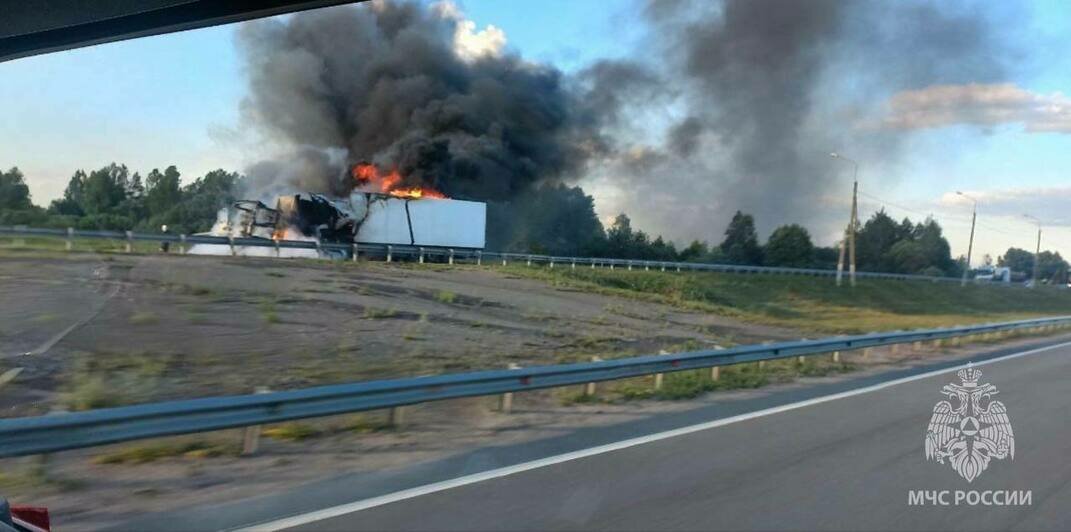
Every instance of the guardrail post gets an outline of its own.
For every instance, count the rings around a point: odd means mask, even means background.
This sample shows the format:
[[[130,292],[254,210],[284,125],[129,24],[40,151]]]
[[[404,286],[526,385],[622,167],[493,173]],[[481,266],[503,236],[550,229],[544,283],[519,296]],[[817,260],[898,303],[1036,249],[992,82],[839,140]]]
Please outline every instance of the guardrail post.
[[[253,455],[258,451],[262,425],[254,425],[243,428],[243,440],[241,456],[249,456]],[[262,394],[269,393],[270,389],[265,386],[260,386],[255,388],[254,394]]]
[[[502,266],[507,266],[507,259],[508,258],[504,257],[502,259]]]
[[[67,234],[66,241],[65,245],[66,251],[73,251],[73,237],[74,231],[73,227],[67,227]]]
[[[510,392],[506,392],[500,396],[499,409],[502,413],[507,414],[511,413],[514,393]],[[512,370],[521,369],[520,365],[516,363],[510,363],[507,368]]]
[[[228,236],[228,240],[231,254],[231,256],[236,256],[236,251],[234,243],[234,237],[232,236]]]
[[[422,265],[425,261],[425,256],[424,247],[419,247],[419,255],[418,262]]]
[[[42,453],[35,456],[31,467],[33,468],[32,474],[33,476],[47,481],[50,480],[49,468],[49,464],[51,460],[51,453]],[[46,415],[54,415],[67,413],[67,409],[54,405]]]
[[[665,272],[666,268],[665,267],[665,263],[662,263],[660,269],[661,272]]]
[[[590,267],[591,269],[595,269],[596,265],[596,261],[594,260],[592,260]]]
[[[180,255],[185,255],[186,253],[186,238],[187,238],[185,234],[180,234],[180,244],[179,248],[180,252]]]
[[[895,355],[898,354],[899,350],[900,344],[891,344],[890,349],[891,354]]]
[[[611,261],[609,264],[609,268],[611,271],[614,270],[614,262]]]
[[[913,342],[912,347],[914,351],[918,351],[922,349],[923,345],[923,341],[917,341]]]
[[[575,270],[576,268],[576,262],[574,258],[571,263],[571,269]]]
[[[273,238],[275,254],[276,259],[281,257],[281,253],[280,242],[278,238]]]
[[[125,232],[126,236],[125,253],[132,253],[133,232],[129,230]]]
[[[869,360],[871,356],[872,350],[872,348],[868,347],[867,347],[862,350],[862,356],[863,360]]]
[[[392,262],[392,245],[388,245],[387,248],[387,253],[386,262],[388,263]]]
[[[932,345],[935,348],[940,348],[942,344],[942,340],[940,339],[934,339]]]
[[[584,396],[588,397],[594,396],[596,392],[596,382],[589,382],[585,384]],[[592,356],[591,359],[592,362],[599,362],[603,360],[600,356]]]
[[[482,266],[482,251],[476,251],[477,262],[477,266]]]
[[[529,257],[528,255],[526,265],[530,267],[532,263],[532,259],[530,255]]]
[[[552,257],[549,261],[549,268],[553,269],[554,267],[554,261]]]
[[[353,263],[358,261],[359,253],[359,247],[358,243],[354,242],[352,245],[352,259]]]
[[[645,261],[644,265],[644,269],[645,271],[649,271],[649,262]]]
[[[664,374],[660,372],[655,374],[654,389],[657,390],[661,390],[663,386],[664,378]],[[659,355],[669,355],[670,353],[664,350],[660,350]]]
[[[401,428],[405,423],[405,407],[401,406],[398,406],[390,408],[388,423],[392,428]]]
[[[676,271],[678,273],[682,272],[681,271],[681,267],[678,265],[677,264]]]
[[[455,254],[454,253],[454,249],[450,248],[449,251],[448,264],[453,265],[454,263],[454,258]]]
[[[833,351],[831,358],[832,362],[835,363],[840,363],[841,359],[840,355],[840,351]]]
[[[318,258],[322,257],[321,242],[320,238],[316,238],[315,241],[315,245]]]
[[[627,269],[628,271],[632,271],[632,261],[628,261],[627,264]]]

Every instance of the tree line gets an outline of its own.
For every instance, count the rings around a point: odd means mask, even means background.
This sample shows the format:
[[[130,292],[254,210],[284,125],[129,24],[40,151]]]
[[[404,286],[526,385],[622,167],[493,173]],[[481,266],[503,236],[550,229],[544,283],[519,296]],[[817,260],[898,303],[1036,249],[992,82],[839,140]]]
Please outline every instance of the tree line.
[[[788,224],[775,228],[762,244],[752,215],[736,211],[718,244],[696,240],[680,249],[672,242],[634,228],[627,214],[619,214],[607,229],[595,213],[594,200],[579,187],[562,184],[547,184],[531,190],[508,203],[488,203],[487,245],[489,249],[563,256],[585,256],[645,260],[719,263],[829,269],[836,267],[839,249],[815,245],[808,230],[799,224]],[[144,178],[123,165],[113,163],[88,173],[80,169],[71,176],[63,195],[46,207],[34,206],[24,175],[16,167],[0,173],[0,224],[89,229],[156,231],[165,223],[173,232],[192,233],[210,230],[218,210],[234,201],[244,177],[236,173],[216,169],[183,185],[181,174],[175,166],[150,171]],[[917,223],[907,218],[897,222],[881,209],[856,229],[857,270],[956,277],[962,274],[963,258],[953,259],[941,227],[932,217]],[[1058,252],[1044,251],[1039,255],[1039,277],[1047,282],[1067,283],[1069,267]],[[1012,247],[996,262],[1027,278],[1033,271],[1034,253]]]
[[[235,200],[234,192],[242,179],[241,175],[216,169],[182,186],[180,173],[174,165],[161,170],[154,169],[144,177],[122,165],[113,163],[88,173],[80,169],[72,175],[61,198],[52,201],[48,207],[34,206],[23,173],[17,167],[0,173],[0,224],[87,229],[156,231],[166,224],[172,232],[190,233],[207,231],[215,221],[217,210]]]

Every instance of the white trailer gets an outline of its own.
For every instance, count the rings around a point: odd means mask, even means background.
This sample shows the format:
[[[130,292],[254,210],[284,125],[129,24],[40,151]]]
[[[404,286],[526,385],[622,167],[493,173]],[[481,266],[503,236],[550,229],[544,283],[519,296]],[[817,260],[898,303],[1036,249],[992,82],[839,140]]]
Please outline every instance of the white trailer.
[[[274,209],[259,201],[242,200],[220,211],[215,225],[208,235],[271,239],[319,241],[326,243],[347,243],[412,246],[466,250],[482,250],[485,245],[486,219],[486,203],[434,198],[404,198],[378,193],[356,192],[346,199],[330,199],[314,194],[292,194],[277,197]],[[227,246],[199,245],[190,251],[196,254],[224,254],[232,252]],[[234,254],[262,255],[273,252],[270,248],[235,246]],[[297,249],[287,253],[294,256],[319,256],[316,250]]]
[[[350,199],[356,220],[360,220],[364,211],[368,212],[357,225],[355,241],[359,243],[409,245],[429,247],[468,249],[483,249],[485,245],[486,221],[486,203],[447,199],[411,199],[369,194],[355,194]]]

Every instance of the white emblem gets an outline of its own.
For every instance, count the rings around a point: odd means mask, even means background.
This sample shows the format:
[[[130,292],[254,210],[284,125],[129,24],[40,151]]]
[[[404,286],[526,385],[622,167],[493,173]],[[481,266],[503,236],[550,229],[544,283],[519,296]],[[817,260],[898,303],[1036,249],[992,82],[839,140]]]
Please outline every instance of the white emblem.
[[[987,469],[992,459],[1014,458],[1014,436],[1005,405],[1000,401],[990,399],[999,392],[991,383],[977,384],[982,372],[969,365],[956,373],[963,384],[946,384],[941,392],[949,397],[950,401],[941,401],[936,404],[925,437],[925,448],[926,458],[944,464],[946,460],[966,481],[971,482]]]

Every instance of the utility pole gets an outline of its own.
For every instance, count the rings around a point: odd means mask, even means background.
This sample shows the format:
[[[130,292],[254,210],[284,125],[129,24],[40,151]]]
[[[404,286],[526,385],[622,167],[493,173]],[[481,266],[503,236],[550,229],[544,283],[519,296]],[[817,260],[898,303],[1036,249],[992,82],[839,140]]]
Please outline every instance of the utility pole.
[[[972,213],[972,220],[970,234],[967,257],[964,266],[963,274],[961,282],[961,286],[965,286],[967,281],[968,275],[970,269],[972,249],[973,247],[973,238],[975,233],[975,229],[977,206],[977,201],[973,198],[960,191],[955,192],[973,202]]]
[[[856,287],[856,258],[855,235],[858,223],[857,212],[858,174],[858,163],[836,152],[832,152],[830,156],[837,159],[842,159],[853,164],[853,185],[852,202],[850,220],[845,232],[845,239],[841,242],[836,281],[837,286],[840,286],[844,267],[845,251],[847,245],[850,265],[849,270],[850,286]]]
[[[1036,250],[1034,257],[1032,280],[1032,288],[1037,288],[1040,281],[1039,276],[1040,250],[1042,228],[1040,220],[1033,216],[1024,213],[1024,216],[1036,222],[1038,226]]]

